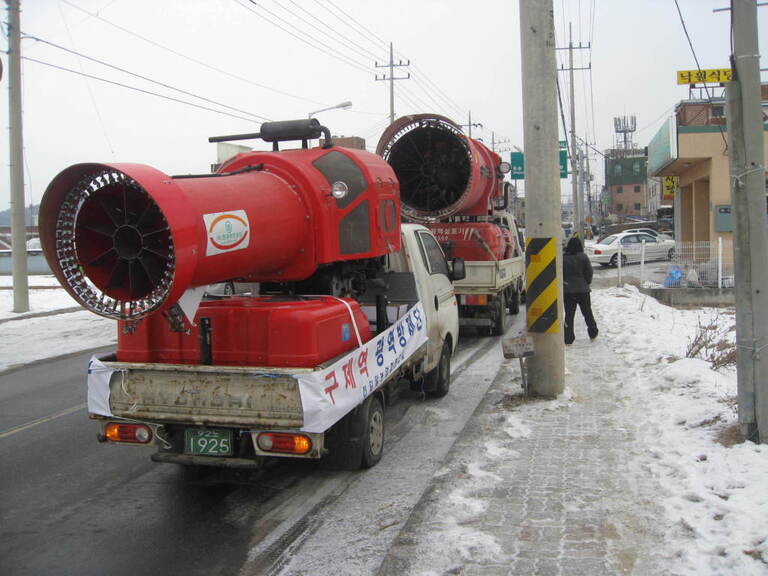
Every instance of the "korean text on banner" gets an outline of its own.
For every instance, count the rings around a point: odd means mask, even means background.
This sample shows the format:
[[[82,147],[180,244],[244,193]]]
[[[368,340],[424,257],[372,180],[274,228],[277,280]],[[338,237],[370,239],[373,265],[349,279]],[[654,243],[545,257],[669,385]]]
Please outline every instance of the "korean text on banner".
[[[89,413],[106,416],[114,416],[111,412],[109,403],[110,391],[110,381],[113,370],[107,367],[93,355],[88,364],[87,377],[87,382],[88,394],[87,401]]]
[[[318,433],[325,431],[358,405],[409,359],[427,340],[427,329],[422,304],[418,303],[393,325],[375,338],[352,351],[326,369],[297,375],[304,416],[303,432]]]

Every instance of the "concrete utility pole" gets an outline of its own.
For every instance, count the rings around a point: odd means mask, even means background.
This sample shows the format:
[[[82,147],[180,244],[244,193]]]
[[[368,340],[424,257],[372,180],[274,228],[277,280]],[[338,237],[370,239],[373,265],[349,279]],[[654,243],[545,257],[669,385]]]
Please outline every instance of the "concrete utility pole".
[[[484,124],[480,123],[473,123],[472,120],[471,114],[471,110],[469,110],[468,113],[468,124],[465,125],[461,125],[461,127],[466,128],[468,128],[468,138],[472,138],[472,127],[477,127],[482,128]]]
[[[570,152],[571,162],[572,184],[573,222],[573,234],[578,233],[580,237],[583,236],[583,198],[579,199],[579,188],[578,181],[579,175],[577,159],[578,149],[576,138],[575,99],[574,76],[574,71],[579,70],[587,70],[591,68],[591,62],[589,67],[574,68],[573,59],[573,54],[574,50],[589,49],[590,45],[582,46],[580,42],[577,47],[573,45],[572,36],[572,27],[569,23],[569,44],[567,48],[557,48],[557,50],[569,50],[569,68],[560,68],[561,71],[568,70],[570,75],[570,132],[571,148]]]
[[[526,152],[525,184],[526,188],[526,245],[527,327],[534,343],[535,355],[527,360],[529,389],[532,394],[549,397],[557,396],[564,390],[564,359],[562,279],[559,160],[557,91],[553,2],[549,0],[520,0],[520,15],[524,125],[524,148]]]
[[[585,169],[585,158],[587,154],[586,142],[584,142],[584,146],[579,146],[579,173],[578,206],[579,221],[581,226],[578,230],[581,238],[584,239],[584,220],[584,200],[586,192],[585,191],[588,184],[587,175]]]
[[[9,127],[11,206],[12,256],[13,292],[13,312],[27,312],[29,308],[26,241],[26,229],[24,191],[22,117],[21,79],[20,0],[7,0],[9,18],[8,35],[9,49],[8,53]]]
[[[390,48],[389,63],[380,65],[375,61],[375,68],[380,68],[389,67],[389,74],[388,78],[384,73],[380,79],[376,74],[375,80],[380,81],[389,80],[390,86],[390,123],[393,123],[395,118],[394,105],[394,81],[399,80],[405,80],[410,78],[410,73],[403,77],[394,77],[394,68],[399,67],[406,67],[410,65],[410,59],[404,64],[401,59],[396,65],[394,59],[393,44],[390,42]]]
[[[570,121],[571,127],[570,131],[572,162],[572,187],[573,215],[573,234],[582,237],[583,233],[582,212],[581,205],[579,201],[579,189],[578,185],[579,173],[579,169],[577,161],[578,157],[578,146],[576,138],[575,92],[574,79],[573,48],[571,24],[569,22],[569,56],[570,90]]]
[[[734,52],[732,57],[733,79],[727,86],[727,124],[729,139],[731,184],[734,224],[737,362],[737,378],[739,409],[739,419],[748,438],[755,441],[768,442],[768,231],[766,225],[766,205],[765,170],[757,24],[756,0],[731,0]]]

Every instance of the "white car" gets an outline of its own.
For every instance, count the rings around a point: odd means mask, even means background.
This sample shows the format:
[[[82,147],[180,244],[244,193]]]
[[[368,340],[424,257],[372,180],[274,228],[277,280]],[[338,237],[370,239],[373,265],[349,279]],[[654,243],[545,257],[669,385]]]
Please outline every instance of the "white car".
[[[668,235],[652,229],[650,228],[639,228],[635,229],[630,229],[622,231],[624,233],[643,233],[648,234],[657,238],[672,239],[672,237]]]
[[[663,235],[653,236],[649,234],[629,232],[624,232],[614,234],[602,239],[598,243],[586,246],[585,251],[592,262],[605,266],[618,266],[618,260],[619,244],[621,244],[621,251],[622,265],[631,262],[640,262],[643,242],[645,245],[645,261],[671,259],[675,257],[675,241]]]

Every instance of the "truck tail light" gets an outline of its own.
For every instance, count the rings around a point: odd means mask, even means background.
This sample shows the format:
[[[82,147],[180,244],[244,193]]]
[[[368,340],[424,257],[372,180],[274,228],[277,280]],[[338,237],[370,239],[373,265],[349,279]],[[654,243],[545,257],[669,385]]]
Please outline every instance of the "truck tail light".
[[[128,443],[145,444],[149,443],[152,438],[152,432],[149,426],[141,424],[132,424],[111,422],[106,425],[105,432],[105,436],[109,441],[119,443]]]
[[[258,435],[257,440],[258,447],[265,452],[276,452],[296,454],[306,454],[312,449],[312,442],[308,436],[301,434],[282,433],[270,432],[263,432]]]
[[[462,295],[462,304],[470,306],[483,306],[487,305],[487,295]]]

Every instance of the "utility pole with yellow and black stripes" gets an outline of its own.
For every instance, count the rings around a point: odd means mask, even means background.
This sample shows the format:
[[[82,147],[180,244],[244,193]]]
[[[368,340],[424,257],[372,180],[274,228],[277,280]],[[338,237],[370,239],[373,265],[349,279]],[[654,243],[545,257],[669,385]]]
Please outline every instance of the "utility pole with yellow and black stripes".
[[[524,127],[526,215],[526,286],[527,330],[533,341],[535,355],[527,359],[528,391],[533,395],[551,397],[559,395],[564,390],[564,360],[562,258],[560,244],[562,235],[560,201],[559,156],[554,16],[552,0],[520,0]]]

